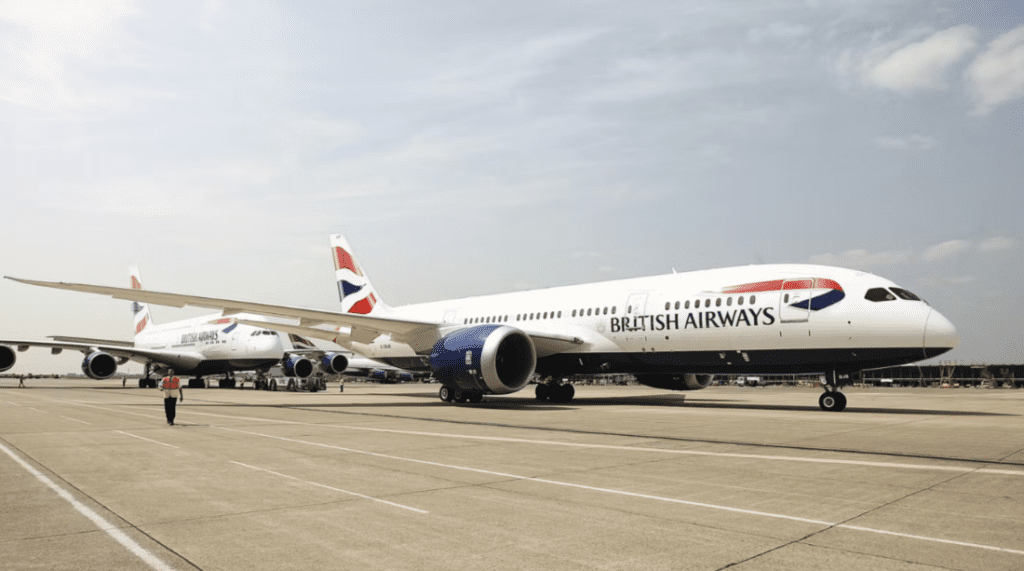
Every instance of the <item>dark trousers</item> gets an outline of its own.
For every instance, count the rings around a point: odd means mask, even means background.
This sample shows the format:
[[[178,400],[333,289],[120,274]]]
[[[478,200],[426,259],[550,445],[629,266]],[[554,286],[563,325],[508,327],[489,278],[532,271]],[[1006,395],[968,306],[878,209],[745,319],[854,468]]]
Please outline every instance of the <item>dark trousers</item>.
[[[173,423],[175,416],[175,411],[177,399],[175,398],[164,398],[164,404],[165,412],[168,423]]]

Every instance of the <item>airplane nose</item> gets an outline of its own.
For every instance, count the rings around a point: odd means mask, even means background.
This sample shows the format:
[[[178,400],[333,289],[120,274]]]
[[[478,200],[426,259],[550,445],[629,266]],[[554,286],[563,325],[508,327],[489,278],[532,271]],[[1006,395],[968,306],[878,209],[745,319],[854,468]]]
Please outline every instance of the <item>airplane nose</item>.
[[[939,349],[948,350],[953,348],[959,343],[959,338],[955,326],[946,318],[938,312],[932,309],[927,317],[924,338],[924,347],[926,351],[930,349]]]

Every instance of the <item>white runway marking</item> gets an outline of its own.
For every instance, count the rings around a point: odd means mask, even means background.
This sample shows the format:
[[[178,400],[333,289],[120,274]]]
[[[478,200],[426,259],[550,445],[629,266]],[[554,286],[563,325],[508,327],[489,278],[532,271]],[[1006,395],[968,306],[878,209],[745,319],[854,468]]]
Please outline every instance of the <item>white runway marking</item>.
[[[773,513],[741,509],[732,507],[618,490],[513,474],[402,457],[283,437],[221,427],[215,428],[290,442],[361,454],[400,461],[509,478],[613,494],[705,508],[736,513],[794,521],[824,526],[828,528],[840,528],[947,544],[969,547],[1018,555],[1024,555],[1024,551],[987,545],[908,534],[890,531]]]
[[[235,416],[201,412],[192,412],[192,414],[240,420],[249,420],[273,423],[336,428],[355,430],[485,441],[510,442],[583,448],[649,452],[669,454],[784,461],[829,464],[854,465],[884,468],[942,471],[964,473],[977,473],[1024,476],[1024,471],[992,468],[975,468],[971,467],[849,460],[772,455],[669,449],[633,446],[580,443],[546,440],[472,435],[376,428],[331,424],[323,424],[250,417]]]
[[[252,469],[268,473],[307,484],[343,493],[378,502],[423,514],[428,514],[429,512],[408,506],[369,496],[350,491],[337,488],[314,482],[300,479],[295,477],[235,461],[231,461],[232,463]]]
[[[994,468],[978,468],[958,466],[879,462],[803,457],[669,449],[632,446],[579,443],[533,439],[471,435],[363,427],[332,424],[324,424],[202,412],[190,410],[187,414],[238,420],[247,420],[277,424],[285,424],[320,427],[330,427],[346,429],[451,438],[491,441],[499,441],[584,448],[650,452],[681,455],[689,455],[798,462],[846,465],[855,465],[884,468],[940,471],[966,473],[1024,476],[1024,471]],[[149,418],[157,418],[159,416],[109,408],[80,402],[74,404],[94,408]]]
[[[85,424],[90,425],[91,425],[91,423],[77,419],[61,415],[59,415],[61,419],[62,418],[66,419]]]
[[[179,449],[179,447],[165,443],[143,437],[125,432],[119,430],[115,430],[115,432],[146,441],[167,446],[172,448]]]
[[[112,538],[141,559],[153,569],[160,571],[170,571],[174,569],[166,564],[151,552],[141,546],[133,540],[120,529],[116,527],[94,511],[77,500],[68,492],[56,484],[46,476],[27,463],[5,446],[0,443],[0,449],[45,485],[54,491],[63,499],[70,503],[74,509],[94,523],[97,527],[105,532]]]
[[[46,412],[32,407],[26,407],[29,408],[31,410],[44,414],[46,414]]]

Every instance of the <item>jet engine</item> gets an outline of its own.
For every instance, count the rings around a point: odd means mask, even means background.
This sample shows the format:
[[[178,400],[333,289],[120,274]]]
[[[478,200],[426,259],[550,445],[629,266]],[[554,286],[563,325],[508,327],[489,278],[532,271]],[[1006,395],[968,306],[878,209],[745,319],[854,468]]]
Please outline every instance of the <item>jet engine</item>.
[[[656,388],[670,390],[697,390],[706,388],[710,383],[714,376],[705,374],[700,375],[689,373],[676,375],[670,374],[649,374],[637,375],[636,379],[640,383],[644,385]]]
[[[311,360],[298,355],[288,355],[283,364],[284,375],[289,377],[308,378],[313,374],[314,366]]]
[[[82,363],[81,368],[84,374],[93,379],[105,379],[110,377],[116,373],[117,369],[117,363],[114,357],[107,353],[100,351],[95,351],[85,357]]]
[[[431,350],[429,362],[436,379],[447,385],[453,385],[466,390],[478,390],[485,393],[506,394],[516,392],[526,386],[536,367],[536,350],[530,337],[520,330],[504,325],[482,325],[456,331],[439,340]]]
[[[328,374],[339,374],[346,370],[348,366],[348,359],[345,355],[338,353],[325,353],[321,358],[319,362],[319,366],[322,371]]]
[[[6,371],[12,367],[16,361],[16,356],[15,352],[12,348],[5,346],[0,346],[0,372]]]

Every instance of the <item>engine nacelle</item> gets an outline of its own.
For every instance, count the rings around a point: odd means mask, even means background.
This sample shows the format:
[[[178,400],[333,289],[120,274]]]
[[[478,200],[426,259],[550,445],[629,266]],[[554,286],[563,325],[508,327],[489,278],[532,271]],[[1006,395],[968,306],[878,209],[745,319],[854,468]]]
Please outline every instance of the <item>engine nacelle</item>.
[[[15,352],[11,347],[5,346],[0,346],[0,372],[9,370],[16,363],[16,356]]]
[[[109,354],[101,351],[95,351],[84,358],[81,367],[84,374],[93,379],[99,380],[108,378],[115,374],[117,370],[117,363],[115,358]]]
[[[526,386],[536,367],[536,350],[530,337],[520,330],[506,325],[482,325],[456,331],[439,340],[431,350],[429,361],[434,375],[440,382],[471,390],[477,390],[494,394],[506,394],[516,392]]]
[[[348,359],[345,355],[338,353],[325,353],[319,361],[319,368],[324,372],[328,374],[339,374],[345,371],[348,367]]]
[[[689,373],[676,375],[668,374],[642,374],[636,376],[637,381],[642,384],[648,386],[661,389],[682,391],[685,390],[697,390],[706,388],[712,381],[713,375],[704,374],[700,375]]]
[[[283,365],[283,369],[285,376],[292,377],[296,377],[304,379],[309,377],[313,374],[314,368],[314,364],[307,358],[297,355],[288,355],[284,361]]]

